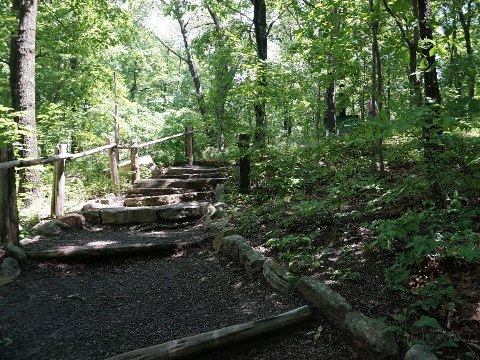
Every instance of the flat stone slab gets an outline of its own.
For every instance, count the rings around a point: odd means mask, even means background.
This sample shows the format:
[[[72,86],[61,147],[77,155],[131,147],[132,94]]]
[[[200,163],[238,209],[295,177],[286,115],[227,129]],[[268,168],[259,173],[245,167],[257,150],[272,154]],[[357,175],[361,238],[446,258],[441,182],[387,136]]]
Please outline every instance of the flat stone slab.
[[[204,202],[194,202],[190,203],[185,203],[170,205],[146,207],[117,207],[97,209],[87,210],[84,215],[88,222],[110,225],[132,224],[184,222],[197,220],[204,216],[208,207],[208,203]]]
[[[386,325],[378,320],[372,319],[359,312],[349,312],[345,318],[345,328],[352,338],[358,348],[364,352],[367,358],[376,360],[397,359],[398,357],[399,349],[392,334],[385,332]]]
[[[138,187],[140,188],[134,188],[127,191],[126,197],[151,196],[167,195],[187,193],[187,192],[191,192],[191,190],[183,188],[144,188]]]
[[[284,267],[277,262],[273,260],[269,260],[264,262],[263,269],[263,275],[268,284],[274,289],[279,292],[283,294],[287,294],[293,292],[298,282],[298,277],[291,273]]]
[[[304,275],[300,280],[297,287],[298,292],[308,301],[313,304],[316,308],[336,326],[343,327],[345,318],[348,312],[352,311],[352,305],[344,298],[339,294],[318,280]]]
[[[174,188],[179,188],[192,189],[199,190],[208,188],[213,186],[226,180],[225,178],[207,178],[185,179],[174,178],[172,179],[147,179],[143,180],[135,181],[134,188]]]
[[[197,166],[193,165],[195,166],[175,166],[169,167],[166,173],[169,174],[207,174],[216,173],[219,171],[218,168],[213,167]]]
[[[168,179],[173,178],[184,179],[188,179],[209,178],[214,178],[223,177],[221,176],[223,175],[218,172],[214,172],[210,173],[205,173],[185,174],[181,174],[173,173],[175,174],[167,173],[159,175],[156,175],[152,178],[161,179]]]
[[[149,196],[145,196],[126,198],[124,202],[125,206],[130,207],[155,206],[159,206],[171,204],[175,204],[183,202],[204,201],[212,197],[213,193],[214,192],[208,191],[204,192],[192,192],[180,194],[167,195]]]

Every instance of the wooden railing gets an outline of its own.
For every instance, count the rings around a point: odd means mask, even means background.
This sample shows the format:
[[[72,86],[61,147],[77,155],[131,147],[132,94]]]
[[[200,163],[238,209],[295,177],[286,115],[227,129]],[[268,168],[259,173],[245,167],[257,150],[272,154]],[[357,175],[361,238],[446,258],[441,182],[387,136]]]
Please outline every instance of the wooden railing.
[[[187,126],[184,132],[165,137],[139,144],[133,143],[129,146],[123,146],[116,143],[114,138],[109,138],[106,145],[78,153],[67,153],[67,144],[58,144],[55,149],[53,156],[41,158],[24,160],[16,160],[0,163],[0,170],[4,170],[12,168],[19,168],[51,163],[54,163],[54,169],[52,193],[51,212],[52,217],[59,217],[64,215],[65,181],[66,177],[66,162],[72,160],[88,156],[104,151],[108,151],[109,157],[109,162],[112,186],[116,195],[120,195],[120,183],[118,165],[119,156],[117,152],[121,149],[125,149],[130,150],[131,171],[132,173],[131,179],[132,183],[136,180],[140,180],[140,168],[138,158],[138,149],[181,137],[185,137],[185,146],[188,165],[193,165],[193,133],[202,132],[198,130],[194,131],[191,126]]]

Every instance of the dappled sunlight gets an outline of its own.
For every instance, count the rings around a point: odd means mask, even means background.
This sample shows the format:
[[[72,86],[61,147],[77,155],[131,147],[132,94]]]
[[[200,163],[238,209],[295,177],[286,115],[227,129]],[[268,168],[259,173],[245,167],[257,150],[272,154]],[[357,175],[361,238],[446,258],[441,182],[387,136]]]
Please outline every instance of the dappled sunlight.
[[[87,246],[89,246],[95,248],[100,248],[104,247],[108,245],[116,244],[119,242],[115,241],[107,241],[103,240],[105,241],[94,241],[87,244]]]

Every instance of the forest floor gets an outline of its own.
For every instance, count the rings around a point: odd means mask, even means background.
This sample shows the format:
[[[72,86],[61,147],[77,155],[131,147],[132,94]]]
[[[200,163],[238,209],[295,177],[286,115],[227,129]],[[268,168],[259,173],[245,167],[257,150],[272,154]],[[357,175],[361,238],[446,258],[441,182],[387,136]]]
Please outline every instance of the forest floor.
[[[101,359],[128,351],[211,330],[284,312],[301,305],[298,298],[281,296],[272,291],[258,279],[248,280],[243,271],[234,264],[216,256],[206,243],[200,246],[187,248],[169,257],[143,257],[88,263],[37,262],[28,264],[16,281],[0,289],[0,341],[0,359]],[[356,357],[338,332],[321,319],[315,320],[284,332],[205,356],[204,359],[351,359]],[[98,228],[90,230],[72,231],[56,237],[45,238],[25,246],[29,250],[58,246],[113,242],[117,243],[196,240],[203,236],[200,226],[176,230],[144,232],[134,228]]]

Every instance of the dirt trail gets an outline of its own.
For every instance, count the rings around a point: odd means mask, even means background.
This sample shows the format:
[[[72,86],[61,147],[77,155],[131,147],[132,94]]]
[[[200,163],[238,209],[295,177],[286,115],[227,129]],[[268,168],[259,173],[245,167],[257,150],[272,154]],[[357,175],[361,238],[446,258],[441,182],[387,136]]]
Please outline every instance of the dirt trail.
[[[210,330],[277,314],[301,305],[297,299],[278,295],[256,280],[248,280],[242,270],[213,254],[207,245],[188,249],[167,258],[144,257],[85,264],[66,264],[50,262],[30,263],[15,282],[0,288],[0,359],[103,359],[109,356]],[[244,345],[204,356],[208,359],[352,359],[352,354],[336,332],[326,324],[317,320],[298,328]],[[51,238],[27,245],[28,250],[67,245],[81,245],[95,241],[138,242],[195,240],[202,236],[200,228],[195,228],[145,233],[125,228],[94,232],[82,231],[55,238]],[[313,333],[321,325],[322,329],[319,339],[315,342]]]

